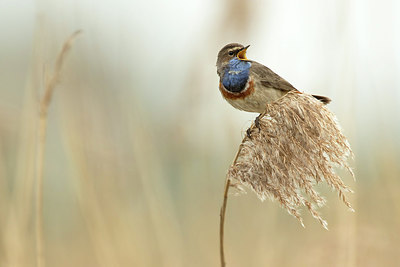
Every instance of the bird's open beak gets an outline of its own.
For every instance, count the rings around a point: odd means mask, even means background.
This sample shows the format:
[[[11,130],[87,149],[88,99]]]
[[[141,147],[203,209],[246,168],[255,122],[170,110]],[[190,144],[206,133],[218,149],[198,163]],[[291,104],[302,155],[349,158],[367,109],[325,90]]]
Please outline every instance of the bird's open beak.
[[[243,48],[238,52],[237,56],[240,60],[244,60],[244,61],[248,60],[246,56],[246,52],[248,48],[251,45],[249,45]]]

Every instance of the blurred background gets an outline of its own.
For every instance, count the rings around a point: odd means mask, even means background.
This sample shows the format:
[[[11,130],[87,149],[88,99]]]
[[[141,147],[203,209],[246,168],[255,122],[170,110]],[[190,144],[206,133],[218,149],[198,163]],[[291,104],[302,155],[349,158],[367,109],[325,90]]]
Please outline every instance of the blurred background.
[[[356,182],[343,171],[343,180],[356,192],[349,197],[357,212],[351,214],[330,188],[321,184],[318,189],[328,198],[328,205],[320,211],[330,224],[328,232],[304,210],[305,229],[275,202],[260,202],[252,192],[238,197],[230,196],[227,209],[225,246],[228,266],[397,266],[400,261],[400,50],[400,2],[395,0],[262,1],[258,0],[186,1],[181,0],[123,1],[1,0],[0,8],[0,266],[35,266],[34,213],[35,160],[38,126],[38,101],[44,90],[45,77],[52,73],[57,55],[64,41],[76,30],[82,30],[66,59],[60,82],[50,106],[46,145],[44,181],[44,225],[45,257],[48,266],[219,266],[219,215],[226,172],[233,159],[242,137],[255,115],[236,110],[224,101],[219,92],[215,65],[217,53],[226,43],[235,42],[251,45],[246,56],[268,66],[302,91],[329,96],[334,101],[328,106],[336,114],[355,152],[355,160],[351,162],[356,174]]]

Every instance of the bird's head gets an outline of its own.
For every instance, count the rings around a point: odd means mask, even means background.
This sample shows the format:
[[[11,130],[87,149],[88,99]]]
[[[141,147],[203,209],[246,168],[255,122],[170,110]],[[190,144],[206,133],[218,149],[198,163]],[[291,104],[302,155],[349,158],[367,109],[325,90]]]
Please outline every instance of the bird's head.
[[[235,58],[240,59],[238,60],[248,61],[247,57],[246,56],[246,50],[248,49],[249,45],[248,46],[244,46],[240,44],[236,43],[231,43],[226,45],[219,51],[217,59],[217,64],[216,64],[218,69],[222,68],[225,65],[232,59]]]

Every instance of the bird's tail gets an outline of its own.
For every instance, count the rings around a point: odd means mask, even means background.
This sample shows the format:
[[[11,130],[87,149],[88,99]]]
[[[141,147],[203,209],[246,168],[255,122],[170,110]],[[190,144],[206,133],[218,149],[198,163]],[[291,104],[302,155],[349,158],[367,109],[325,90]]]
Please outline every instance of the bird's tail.
[[[329,104],[331,101],[331,99],[327,97],[318,95],[312,95],[312,96],[324,104]]]

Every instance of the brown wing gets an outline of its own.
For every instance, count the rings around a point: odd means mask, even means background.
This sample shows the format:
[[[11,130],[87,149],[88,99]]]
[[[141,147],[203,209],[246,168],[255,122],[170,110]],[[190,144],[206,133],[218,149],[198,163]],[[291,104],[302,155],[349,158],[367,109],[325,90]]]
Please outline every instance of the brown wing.
[[[253,61],[251,61],[251,72],[255,77],[256,75],[256,79],[260,81],[261,85],[265,86],[267,88],[273,88],[278,90],[287,91],[295,90],[298,91],[297,89],[284,79],[267,67],[257,62]],[[327,104],[332,101],[328,97],[316,95],[312,95],[314,97],[320,101],[325,104]]]
[[[277,74],[267,67],[257,62],[253,61],[251,63],[251,73],[258,78],[256,79],[259,80],[262,85],[268,88],[273,88],[279,90],[285,91],[298,90],[288,82],[282,78]]]

